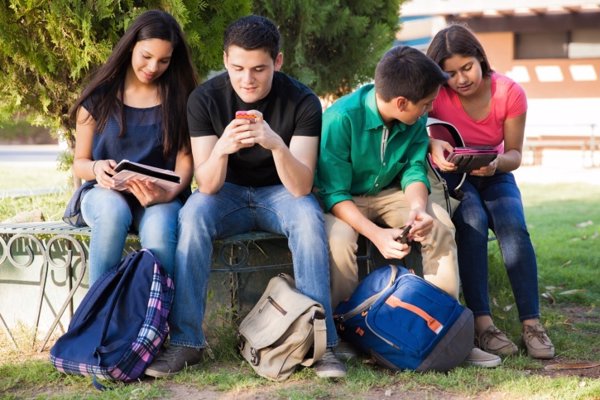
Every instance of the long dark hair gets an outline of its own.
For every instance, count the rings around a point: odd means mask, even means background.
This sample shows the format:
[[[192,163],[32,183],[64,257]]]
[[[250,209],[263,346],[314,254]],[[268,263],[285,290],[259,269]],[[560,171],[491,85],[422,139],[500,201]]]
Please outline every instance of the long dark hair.
[[[458,24],[453,24],[437,32],[427,50],[427,55],[435,61],[439,66],[443,68],[443,64],[446,59],[456,55],[467,57],[474,57],[480,61],[483,76],[488,76],[492,74],[493,70],[490,66],[488,59],[483,47],[472,31],[468,27]]]
[[[115,46],[107,61],[92,75],[88,84],[70,111],[71,120],[76,121],[78,111],[84,101],[93,96],[97,127],[96,131],[101,133],[111,115],[116,115],[120,128],[120,137],[126,127],[123,98],[126,73],[131,63],[132,55],[131,51],[137,42],[149,39],[160,39],[168,41],[172,44],[173,50],[170,63],[166,71],[157,79],[158,91],[161,101],[163,133],[163,153],[166,157],[174,150],[190,151],[190,142],[186,114],[187,98],[197,84],[197,76],[191,60],[190,51],[180,26],[170,14],[157,9],[145,12],[135,19]]]

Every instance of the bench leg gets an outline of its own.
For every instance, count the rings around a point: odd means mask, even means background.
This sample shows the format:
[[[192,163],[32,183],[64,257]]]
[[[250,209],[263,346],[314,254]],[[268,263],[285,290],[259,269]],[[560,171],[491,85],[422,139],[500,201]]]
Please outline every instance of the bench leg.
[[[75,294],[80,287],[83,281],[87,267],[87,262],[83,246],[73,237],[66,235],[58,235],[49,240],[46,249],[47,264],[56,267],[63,267],[67,269],[67,279],[70,290],[68,295],[55,317],[47,333],[42,342],[39,352],[43,352],[51,336],[58,325],[67,308],[70,308],[72,318],[73,304],[73,298]],[[54,262],[51,255],[52,244],[61,240],[67,243],[68,249],[64,263],[64,265],[59,265]],[[79,253],[82,266],[81,273],[73,286],[72,281],[73,276],[72,271],[74,259],[74,253]],[[46,278],[44,278],[44,282],[43,289],[45,286]],[[47,267],[46,274],[49,272]]]

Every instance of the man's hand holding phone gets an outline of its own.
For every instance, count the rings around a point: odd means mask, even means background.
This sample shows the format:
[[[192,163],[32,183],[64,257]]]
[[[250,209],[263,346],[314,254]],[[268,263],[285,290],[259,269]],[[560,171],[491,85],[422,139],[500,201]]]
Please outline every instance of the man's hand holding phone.
[[[236,111],[235,118],[238,119],[250,120],[251,122],[255,122],[256,118],[256,115],[248,111]]]
[[[254,138],[253,133],[252,125],[256,123],[257,119],[257,115],[250,111],[245,111],[239,110],[241,111],[236,111],[235,119],[238,120],[248,121],[249,125],[248,124],[244,124],[247,128],[247,130],[241,133],[240,137],[239,142],[246,145],[252,145],[256,144],[255,136]]]

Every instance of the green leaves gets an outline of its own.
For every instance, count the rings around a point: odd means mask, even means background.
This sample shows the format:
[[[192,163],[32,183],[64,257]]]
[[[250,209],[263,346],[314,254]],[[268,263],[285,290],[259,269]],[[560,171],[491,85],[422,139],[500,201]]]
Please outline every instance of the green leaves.
[[[315,0],[296,1],[257,0],[253,3],[255,13],[267,16],[277,23],[282,35],[284,59],[283,71],[295,77],[313,89],[319,96],[334,99],[355,89],[358,85],[371,81],[379,58],[391,47],[399,24],[399,10],[402,0],[375,0],[368,2],[357,0],[335,0],[326,2]]]
[[[0,102],[0,119],[7,120],[18,114],[52,129],[57,134],[63,132],[67,140],[72,141],[73,131],[67,118],[68,111],[81,91],[87,76],[98,66],[104,63],[129,24],[140,14],[146,10],[159,8],[171,13],[180,23],[189,40],[193,59],[201,76],[222,65],[222,33],[229,22],[250,12],[250,0],[51,0],[10,0],[0,2]]]

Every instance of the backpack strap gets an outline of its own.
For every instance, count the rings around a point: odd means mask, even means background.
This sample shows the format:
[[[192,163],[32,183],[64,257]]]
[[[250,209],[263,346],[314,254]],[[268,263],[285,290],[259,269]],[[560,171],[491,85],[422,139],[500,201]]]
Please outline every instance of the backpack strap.
[[[313,315],[313,332],[314,338],[313,353],[312,358],[307,358],[300,364],[306,367],[310,367],[311,366],[322,357],[325,352],[326,348],[326,330],[325,315],[320,311],[315,311]]]
[[[118,284],[115,289],[116,294],[112,298],[109,306],[110,314],[105,319],[102,329],[102,333],[100,337],[100,342],[96,348],[94,355],[97,358],[98,366],[102,365],[101,364],[102,355],[118,344],[116,342],[114,346],[102,346],[108,330],[112,318],[112,314],[115,309],[115,304],[118,300],[122,291],[124,290],[125,286],[131,284],[131,279],[127,278],[134,274],[136,269],[131,266],[138,264],[138,260],[146,253],[150,254],[156,263],[156,259],[153,254],[145,249],[128,254],[125,259],[119,263],[119,269],[115,275],[120,276]],[[99,390],[103,391],[107,389],[107,387],[101,384],[94,374],[92,380],[94,386]]]

